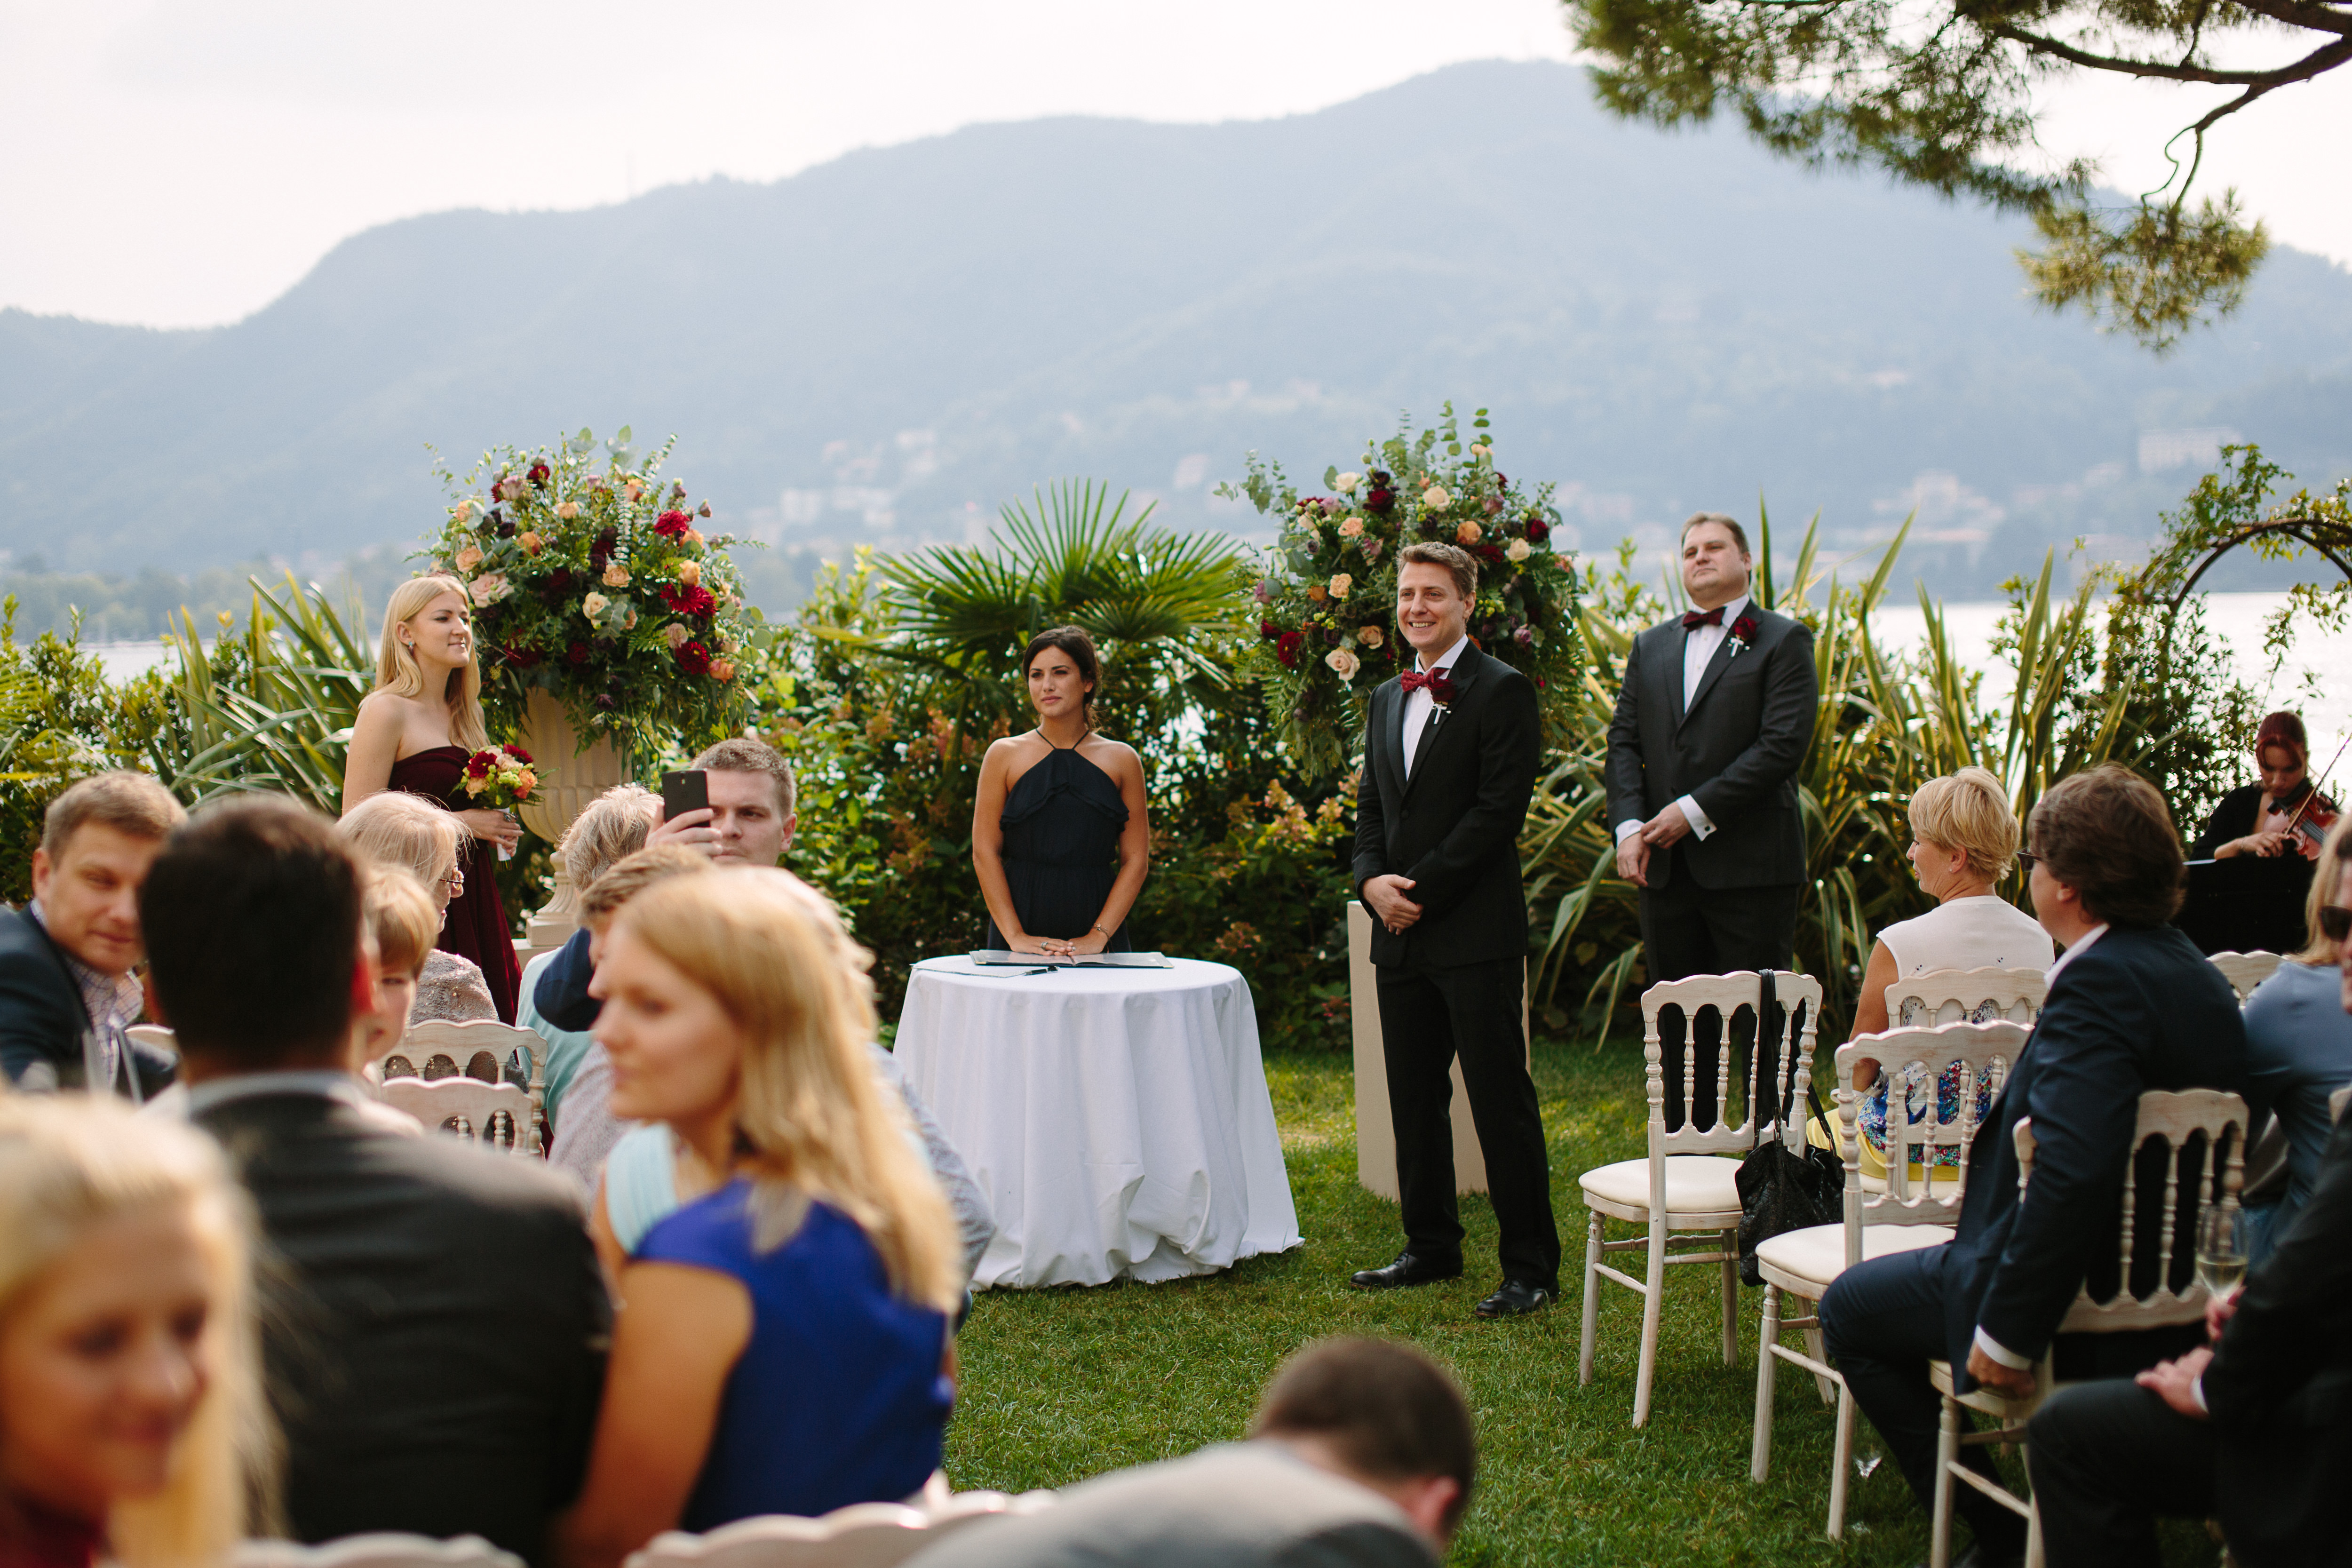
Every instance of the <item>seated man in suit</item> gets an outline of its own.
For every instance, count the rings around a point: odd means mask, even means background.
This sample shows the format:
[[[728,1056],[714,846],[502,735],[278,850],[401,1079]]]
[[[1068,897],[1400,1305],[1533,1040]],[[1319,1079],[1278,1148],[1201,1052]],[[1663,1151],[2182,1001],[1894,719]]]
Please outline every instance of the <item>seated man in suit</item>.
[[[2021,1394],[2103,1249],[2111,1280],[2122,1184],[2142,1091],[2207,1087],[2241,1091],[2245,1072],[2245,1035],[2230,984],[2168,921],[2179,906],[2184,868],[2179,842],[2162,796],[2143,779],[2111,764],[2061,781],[2035,805],[2029,825],[2031,887],[2037,920],[2066,951],[2049,973],[2044,1011],[1972,1143],[1960,1218],[1951,1243],[1865,1262],[1843,1273],[1821,1302],[1821,1326],[1856,1402],[1877,1427],[1923,1506],[1932,1500],[1941,1403],[1928,1382],[1927,1362],[1940,1358],[1965,1371],[1960,1382]],[[2125,1376],[2182,1347],[2176,1333],[2091,1335],[2060,1352],[2068,1375]],[[1977,1538],[1969,1562],[2000,1564],[2021,1556],[2024,1521],[1971,1487],[1959,1486],[1955,1504]],[[2030,1115],[2039,1142],[2032,1181],[2021,1200],[2013,1128]],[[1969,1463],[1990,1474],[1985,1449],[1969,1447]]]
[[[2352,1468],[2352,1115],[2335,1128],[2311,1197],[2238,1295],[2208,1309],[2213,1342],[2127,1381],[2095,1383],[2060,1391],[2031,1422],[2028,1456],[2050,1563],[2058,1568],[2088,1564],[2157,1565],[2154,1518],[2220,1516],[2233,1561],[2248,1568],[2352,1563],[2352,1535],[2345,1531],[2337,1495]],[[2339,927],[2352,924],[2352,874],[2330,895]],[[2352,1013],[2352,950],[2344,962],[2346,1010]]]
[[[543,1561],[545,1525],[579,1488],[599,1400],[610,1309],[575,1192],[537,1162],[481,1152],[446,1136],[394,1131],[347,1069],[355,1017],[375,1005],[362,920],[362,870],[325,820],[284,799],[247,796],[205,810],[172,836],[149,874],[140,900],[158,1007],[177,1031],[193,1120],[220,1141],[255,1200],[262,1230],[281,1265],[265,1289],[263,1348],[268,1394],[286,1437],[285,1510],[296,1537],[312,1542],[363,1531],[397,1531],[443,1537],[476,1532],[532,1562]]]
[[[47,808],[42,841],[33,853],[33,900],[24,910],[0,912],[0,1068],[14,1086],[26,1090],[109,1089],[142,1100],[171,1084],[173,1068],[168,1055],[132,1043],[126,1032],[144,1005],[141,986],[131,973],[142,955],[137,895],[165,836],[185,817],[178,802],[152,776],[124,771],[101,773],[71,785]]]
[[[1475,1472],[1475,1440],[1470,1411],[1448,1373],[1420,1351],[1395,1342],[1339,1338],[1313,1344],[1291,1358],[1266,1387],[1248,1440],[1097,1478],[1063,1491],[1058,1505],[1041,1513],[968,1528],[910,1559],[910,1568],[1067,1568],[1114,1563],[1158,1568],[1247,1568],[1253,1564],[1360,1564],[1367,1568],[1435,1568],[1466,1509]]]

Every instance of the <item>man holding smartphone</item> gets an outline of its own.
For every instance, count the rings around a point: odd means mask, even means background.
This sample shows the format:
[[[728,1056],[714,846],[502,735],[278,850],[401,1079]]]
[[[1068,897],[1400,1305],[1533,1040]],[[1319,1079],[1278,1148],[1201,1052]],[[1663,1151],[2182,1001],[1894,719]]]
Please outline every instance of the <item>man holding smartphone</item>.
[[[796,825],[794,780],[789,763],[772,747],[755,739],[740,736],[718,742],[696,757],[687,772],[664,774],[664,820],[648,837],[647,845],[675,844],[697,848],[720,863],[774,867],[790,846]],[[693,805],[698,787],[702,805]]]

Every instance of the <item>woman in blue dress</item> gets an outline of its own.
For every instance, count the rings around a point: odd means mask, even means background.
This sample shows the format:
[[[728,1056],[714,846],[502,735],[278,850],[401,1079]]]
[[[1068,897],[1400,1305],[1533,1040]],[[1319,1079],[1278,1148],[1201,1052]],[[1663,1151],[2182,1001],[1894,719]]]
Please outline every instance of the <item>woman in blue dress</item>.
[[[1069,957],[1131,948],[1125,922],[1148,875],[1150,837],[1141,763],[1133,748],[1103,737],[1094,730],[1094,701],[1098,672],[1095,647],[1083,629],[1066,626],[1038,634],[1024,650],[1022,667],[1038,724],[1032,731],[993,742],[984,758],[976,796],[972,835],[972,858],[989,916],[983,949]]]
[[[666,1124],[699,1166],[706,1193],[655,1223],[625,1268],[601,1416],[582,1497],[560,1531],[566,1568],[610,1568],[665,1529],[703,1530],[767,1513],[814,1516],[858,1501],[898,1501],[919,1492],[938,1468],[954,1387],[950,1321],[964,1280],[957,1229],[898,1098],[887,1093],[866,1057],[876,1026],[867,977],[837,951],[779,870],[748,868],[670,879],[636,896],[614,918],[592,990],[604,1003],[593,1033],[611,1058],[613,1113]]]

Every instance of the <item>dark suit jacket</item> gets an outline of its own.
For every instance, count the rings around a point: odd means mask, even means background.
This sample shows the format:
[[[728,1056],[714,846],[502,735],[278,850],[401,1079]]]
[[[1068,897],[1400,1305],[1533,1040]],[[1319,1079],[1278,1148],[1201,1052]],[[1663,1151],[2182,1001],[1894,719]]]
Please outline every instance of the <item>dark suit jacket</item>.
[[[2041,1357],[2088,1275],[2098,1294],[2112,1287],[2120,1215],[2121,1185],[2142,1091],[2210,1088],[2243,1093],[2247,1068],[2242,1021],[2230,984],[2177,930],[2114,927],[2066,964],[2048,991],[2042,1013],[1971,1146],[1969,1179],[1945,1278],[1961,1283],[1947,1300],[1949,1360],[1963,1366],[1978,1326],[2020,1356]],[[2037,1144],[2033,1179],[2021,1204],[2013,1126],[2031,1115]],[[2145,1239],[2135,1247],[2136,1261],[2155,1257]]]
[[[1606,772],[1610,831],[1625,819],[1648,820],[1687,793],[1717,828],[1703,841],[1693,833],[1675,847],[1696,885],[1710,889],[1801,883],[1808,861],[1796,783],[1811,745],[1819,701],[1811,633],[1802,624],[1757,605],[1751,598],[1745,613],[1757,620],[1755,637],[1738,653],[1727,635],[1714,652],[1686,712],[1684,704],[1684,630],[1677,616],[1636,636],[1610,729]],[[1654,855],[1647,876],[1653,889],[1670,885],[1671,859]]]
[[[1374,963],[1447,967],[1526,956],[1528,916],[1517,844],[1539,767],[1542,740],[1535,689],[1528,678],[1472,646],[1465,648],[1452,668],[1454,695],[1443,719],[1420,744],[1410,780],[1404,773],[1402,728],[1406,698],[1397,679],[1381,684],[1372,695],[1358,798],[1359,818],[1352,873],[1359,890],[1372,877],[1394,872],[1416,881],[1408,896],[1423,908],[1420,921],[1398,936],[1374,920],[1370,954]]]
[[[86,1089],[82,1040],[91,1024],[79,988],[60,950],[27,910],[0,911],[0,1068],[14,1085],[36,1064],[46,1063],[54,1070],[58,1089]],[[143,1095],[154,1095],[173,1082],[176,1065],[163,1054],[127,1041]]]
[[[2265,1262],[2253,1270],[2201,1384],[2217,1437],[2217,1503],[2236,1561],[2252,1568],[2352,1562],[2352,1541],[2343,1531],[2340,1494],[2352,1473],[2352,1115],[2335,1130],[2313,1195]]]
[[[255,1198],[271,1258],[264,1275],[264,1352],[269,1393],[286,1437],[286,1509],[296,1536],[312,1543],[362,1531],[401,1531],[444,1538],[473,1531],[534,1562],[543,1560],[546,1524],[578,1492],[600,1400],[611,1309],[574,1188],[536,1162],[478,1152],[446,1137],[383,1131],[351,1104],[314,1093],[284,1092],[228,1100],[195,1116],[224,1145]]]

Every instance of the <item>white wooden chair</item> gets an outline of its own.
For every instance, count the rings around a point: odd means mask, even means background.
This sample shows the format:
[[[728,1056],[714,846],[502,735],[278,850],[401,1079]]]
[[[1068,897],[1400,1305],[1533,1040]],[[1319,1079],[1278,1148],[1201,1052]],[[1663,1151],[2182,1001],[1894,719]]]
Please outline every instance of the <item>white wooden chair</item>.
[[[1958,1217],[1970,1145],[1977,1131],[1977,1085],[1990,1082],[1995,1095],[2031,1031],[2021,1023],[2000,1018],[1869,1034],[1837,1048],[1837,1135],[1845,1172],[1843,1224],[1795,1230],[1766,1240],[1756,1249],[1764,1288],[1750,1478],[1762,1483],[1769,1474],[1777,1363],[1784,1360],[1811,1372],[1826,1403],[1834,1400],[1837,1411],[1827,1526],[1829,1538],[1842,1538],[1856,1410],[1843,1377],[1827,1361],[1817,1315],[1782,1316],[1788,1298],[1816,1304],[1841,1273],[1862,1261],[1947,1242]],[[1858,1116],[1864,1092],[1853,1089],[1854,1068],[1864,1059],[1875,1060],[1890,1084],[1904,1082],[1917,1067],[1932,1086],[1953,1062],[1962,1064],[1957,1121],[1943,1121],[1932,1089],[1920,1121],[1890,1112],[1887,1131],[1889,1172],[1932,1171],[1936,1150],[1957,1147],[1960,1162],[1957,1181],[1898,1179],[1867,1189],[1860,1180]],[[1804,1330],[1804,1352],[1781,1343],[1783,1330]]]
[[[168,1027],[153,1025],[137,1025],[129,1026],[125,1032],[130,1040],[166,1052],[175,1059],[179,1054],[174,1031]]]
[[[1896,981],[1887,988],[1887,1016],[1894,1028],[1928,1028],[1957,1022],[1986,1022],[2005,1019],[2030,1026],[2038,1019],[2046,993],[2046,982],[2041,970],[1987,968],[1933,971]]]
[[[2226,952],[2209,955],[2209,962],[2222,973],[2236,994],[2242,1006],[2262,983],[2267,980],[2283,960],[2280,954],[2266,950],[2248,952]]]
[[[485,1146],[534,1157],[541,1152],[535,1101],[528,1091],[517,1085],[485,1083],[469,1077],[455,1076],[432,1081],[404,1076],[385,1079],[376,1089],[382,1103],[414,1117],[429,1131],[453,1131]]]
[[[949,1535],[992,1519],[1032,1513],[1057,1500],[1050,1490],[1016,1495],[984,1491],[952,1495],[919,1507],[898,1503],[854,1504],[819,1517],[766,1516],[735,1521],[702,1535],[667,1531],[625,1559],[624,1568],[890,1568]]]
[[[446,1540],[397,1532],[374,1532],[351,1536],[315,1545],[280,1540],[246,1540],[230,1550],[229,1568],[524,1568],[522,1559],[474,1534]]]
[[[2151,1090],[2142,1094],[2122,1187],[2116,1290],[2107,1301],[2095,1300],[2086,1284],[2057,1328],[2060,1333],[2125,1331],[2201,1321],[2208,1293],[2192,1274],[2182,1290],[2173,1289],[2175,1237],[2195,1235],[2198,1217],[2214,1193],[2224,1208],[2237,1208],[2249,1128],[2248,1106],[2241,1097],[2217,1089]],[[1954,1481],[1969,1484],[2028,1520],[2027,1568],[2043,1568],[2040,1520],[2032,1505],[1958,1462],[1962,1447],[2023,1442],[2023,1425],[2055,1387],[2051,1357],[2046,1353],[2034,1369],[2034,1389],[2014,1401],[1985,1387],[1958,1395],[1950,1363],[1930,1362],[1930,1381],[1943,1399],[1931,1531],[1930,1568],[1948,1568]],[[2152,1287],[2147,1296],[2134,1295],[2133,1262],[2141,1150],[2153,1140],[2166,1149],[2164,1191],[2156,1232],[2158,1252]],[[2036,1145],[2029,1117],[2015,1125],[2021,1195],[2028,1193]],[[2183,1149],[2200,1134],[2204,1144],[2199,1168],[2184,1192],[2179,1177]],[[1995,1426],[1981,1432],[1964,1430],[1963,1407],[1994,1417]]]
[[[413,1025],[395,1046],[383,1051],[362,1070],[382,1097],[382,1085],[399,1079],[438,1081],[463,1075],[486,1083],[502,1082],[509,1063],[527,1063],[534,1148],[544,1137],[543,1091],[547,1041],[534,1031],[488,1019],[459,1021],[430,1020]]]
[[[1738,1228],[1742,1206],[1734,1182],[1740,1160],[1763,1136],[1780,1138],[1802,1152],[1802,1117],[1783,1127],[1776,1085],[1754,1082],[1762,1050],[1751,1050],[1740,1121],[1728,1118],[1734,1086],[1732,1018],[1743,1007],[1753,1013],[1759,994],[1759,974],[1744,971],[1655,984],[1642,995],[1649,1110],[1647,1157],[1594,1168],[1579,1178],[1590,1214],[1583,1288],[1579,1384],[1591,1382],[1600,1280],[1609,1279],[1641,1294],[1643,1303],[1633,1426],[1643,1426],[1649,1415],[1666,1268],[1689,1264],[1718,1264],[1723,1282],[1723,1363],[1734,1365],[1737,1352]],[[1793,1080],[1793,1104],[1806,1103],[1822,992],[1818,980],[1795,973],[1775,972],[1776,1000],[1784,1013],[1776,1072]],[[1665,1127],[1660,1016],[1670,1006],[1681,1009],[1689,1059],[1683,1076],[1682,1125],[1670,1133]],[[1719,1040],[1713,1128],[1701,1131],[1695,1126],[1697,1020],[1710,1010],[1718,1016]],[[1603,1262],[1607,1254],[1637,1249],[1647,1252],[1646,1276],[1639,1280]],[[1644,1235],[1617,1241],[1604,1239],[1605,1217],[1642,1226]],[[1697,1249],[1670,1250],[1670,1238],[1706,1244]],[[1769,1022],[1759,1020],[1759,1046]]]

